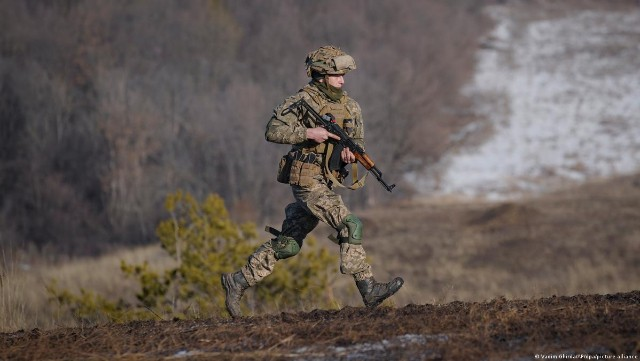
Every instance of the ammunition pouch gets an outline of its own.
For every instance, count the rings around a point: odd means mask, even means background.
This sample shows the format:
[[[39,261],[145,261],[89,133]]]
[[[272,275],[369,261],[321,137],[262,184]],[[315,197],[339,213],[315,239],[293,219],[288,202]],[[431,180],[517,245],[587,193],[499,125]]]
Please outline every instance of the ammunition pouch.
[[[294,185],[303,186],[303,187],[312,185],[316,180],[313,179],[322,174],[322,167],[320,166],[321,156],[314,153],[304,153],[301,151],[293,151],[288,154],[291,158],[291,165],[289,175],[289,184]]]

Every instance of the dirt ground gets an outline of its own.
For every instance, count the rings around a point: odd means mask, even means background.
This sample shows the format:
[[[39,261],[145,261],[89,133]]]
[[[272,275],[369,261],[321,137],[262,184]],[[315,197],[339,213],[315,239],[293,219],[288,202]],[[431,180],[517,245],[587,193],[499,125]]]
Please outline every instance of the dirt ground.
[[[346,307],[340,310],[316,310],[305,313],[286,313],[237,319],[216,318],[190,321],[135,322],[127,324],[108,324],[95,327],[66,328],[44,331],[36,329],[0,334],[0,360],[203,360],[207,359],[226,360],[530,360],[572,355],[586,359],[594,356],[638,359],[640,354],[640,291],[607,295],[586,295],[510,301],[501,298],[486,302],[456,302],[440,305],[407,305],[401,308],[383,307],[372,309],[360,307]]]

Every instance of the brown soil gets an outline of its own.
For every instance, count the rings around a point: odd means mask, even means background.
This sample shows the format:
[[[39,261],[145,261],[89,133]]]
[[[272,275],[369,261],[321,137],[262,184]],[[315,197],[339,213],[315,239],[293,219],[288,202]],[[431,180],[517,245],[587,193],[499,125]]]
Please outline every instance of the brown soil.
[[[316,310],[306,313],[285,313],[234,320],[218,318],[189,321],[136,322],[125,324],[113,324],[84,328],[64,328],[47,331],[37,329],[0,334],[0,360],[35,360],[54,359],[77,360],[103,359],[134,360],[176,359],[185,360],[439,360],[535,360],[537,355],[587,355],[640,357],[640,291],[628,293],[545,298],[533,300],[507,300],[502,298],[486,302],[454,302],[442,305],[409,305],[399,308],[382,307],[375,309],[348,307],[338,310]]]

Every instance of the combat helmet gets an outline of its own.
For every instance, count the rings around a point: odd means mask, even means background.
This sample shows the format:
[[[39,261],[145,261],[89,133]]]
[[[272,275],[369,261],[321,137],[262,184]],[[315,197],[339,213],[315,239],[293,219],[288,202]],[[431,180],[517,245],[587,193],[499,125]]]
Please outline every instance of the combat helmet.
[[[308,54],[305,61],[307,76],[312,77],[315,73],[319,75],[345,75],[348,71],[356,69],[355,60],[350,56],[337,47],[329,45],[327,46],[323,46],[318,49],[313,51]]]

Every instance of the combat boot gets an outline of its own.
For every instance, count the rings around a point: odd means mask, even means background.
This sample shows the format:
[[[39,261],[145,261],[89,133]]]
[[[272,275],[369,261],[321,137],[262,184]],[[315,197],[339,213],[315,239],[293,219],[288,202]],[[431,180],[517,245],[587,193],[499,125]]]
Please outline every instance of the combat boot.
[[[377,306],[389,297],[396,293],[402,286],[404,282],[402,278],[398,277],[387,283],[379,283],[372,277],[356,282],[357,287],[362,297],[365,306],[372,308]]]
[[[249,286],[249,285],[244,276],[240,271],[232,273],[226,273],[221,275],[221,282],[226,294],[225,306],[230,315],[234,318],[242,316],[240,309],[240,301],[244,292]]]

